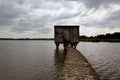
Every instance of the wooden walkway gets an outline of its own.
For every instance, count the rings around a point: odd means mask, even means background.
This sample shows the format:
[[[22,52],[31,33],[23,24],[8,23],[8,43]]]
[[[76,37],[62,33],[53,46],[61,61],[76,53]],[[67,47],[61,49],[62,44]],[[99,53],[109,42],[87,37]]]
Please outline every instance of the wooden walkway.
[[[96,73],[91,66],[87,60],[82,56],[80,52],[75,49],[71,48],[68,48],[67,51],[66,58],[64,64],[64,68],[63,69],[60,73],[60,75],[59,79],[62,80],[99,80],[99,79]]]

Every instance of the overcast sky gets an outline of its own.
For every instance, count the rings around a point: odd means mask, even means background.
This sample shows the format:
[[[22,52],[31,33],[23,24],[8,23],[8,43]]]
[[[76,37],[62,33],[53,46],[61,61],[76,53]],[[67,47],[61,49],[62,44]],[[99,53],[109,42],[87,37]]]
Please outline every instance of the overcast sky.
[[[120,0],[0,0],[0,37],[9,37],[16,38],[25,37],[32,38],[43,37],[41,38],[48,37],[46,38],[54,37],[54,25],[59,24],[73,24],[80,25],[80,33],[81,35],[94,36],[100,34],[111,33],[116,32],[120,32]]]

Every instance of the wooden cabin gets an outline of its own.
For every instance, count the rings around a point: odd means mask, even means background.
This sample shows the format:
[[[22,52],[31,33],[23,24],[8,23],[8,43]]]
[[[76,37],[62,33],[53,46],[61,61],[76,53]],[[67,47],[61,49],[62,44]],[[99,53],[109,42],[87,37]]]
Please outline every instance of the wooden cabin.
[[[54,28],[54,33],[56,48],[58,49],[60,44],[63,44],[64,48],[68,47],[70,45],[72,47],[76,48],[76,47],[79,42],[79,26],[77,25],[55,25]]]

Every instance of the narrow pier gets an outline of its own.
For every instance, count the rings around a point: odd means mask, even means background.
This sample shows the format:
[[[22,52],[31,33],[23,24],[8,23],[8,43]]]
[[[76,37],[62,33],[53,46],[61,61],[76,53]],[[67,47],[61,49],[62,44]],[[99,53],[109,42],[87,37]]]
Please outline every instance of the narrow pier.
[[[96,73],[92,67],[91,66],[89,62],[82,56],[80,52],[75,49],[71,48],[67,48],[67,52],[66,57],[64,64],[63,70],[60,72],[60,76],[59,79],[62,80],[99,80],[99,79]]]

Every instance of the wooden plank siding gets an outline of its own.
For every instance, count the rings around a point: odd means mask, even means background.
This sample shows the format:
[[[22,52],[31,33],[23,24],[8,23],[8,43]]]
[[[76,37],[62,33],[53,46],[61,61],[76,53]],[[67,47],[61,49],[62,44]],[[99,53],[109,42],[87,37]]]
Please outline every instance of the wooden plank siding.
[[[54,28],[54,32],[55,42],[59,42],[62,43],[63,41],[63,36],[65,35],[64,32],[65,31],[67,31],[69,35],[69,41],[72,42],[79,42],[79,26],[75,25],[55,25]]]

